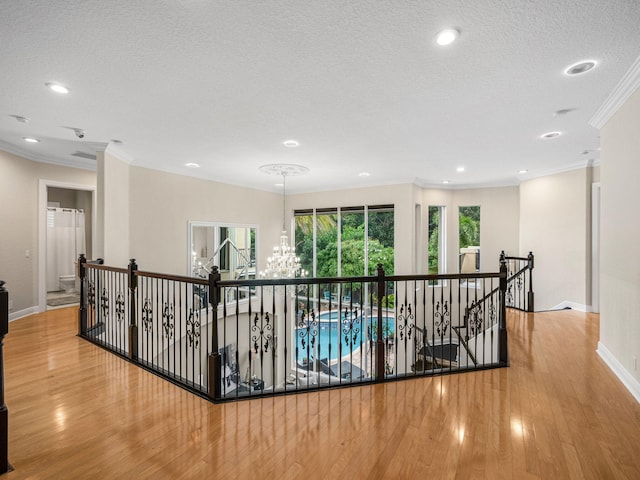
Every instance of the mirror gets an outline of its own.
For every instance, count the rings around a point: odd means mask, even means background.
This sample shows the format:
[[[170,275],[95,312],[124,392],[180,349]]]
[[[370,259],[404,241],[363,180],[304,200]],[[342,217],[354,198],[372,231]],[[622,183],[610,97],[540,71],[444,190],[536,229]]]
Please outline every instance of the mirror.
[[[190,221],[188,232],[188,275],[207,278],[213,267],[218,265],[222,280],[256,279],[256,227],[249,225],[237,225],[212,222],[202,222]]]

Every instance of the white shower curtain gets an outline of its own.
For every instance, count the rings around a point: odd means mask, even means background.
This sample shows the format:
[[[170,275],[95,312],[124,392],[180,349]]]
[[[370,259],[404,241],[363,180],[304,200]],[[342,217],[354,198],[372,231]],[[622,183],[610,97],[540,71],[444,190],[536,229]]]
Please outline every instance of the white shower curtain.
[[[75,263],[80,253],[85,253],[85,229],[84,214],[81,210],[57,208],[49,208],[47,212],[47,291],[56,291],[60,289],[58,277],[75,274]]]

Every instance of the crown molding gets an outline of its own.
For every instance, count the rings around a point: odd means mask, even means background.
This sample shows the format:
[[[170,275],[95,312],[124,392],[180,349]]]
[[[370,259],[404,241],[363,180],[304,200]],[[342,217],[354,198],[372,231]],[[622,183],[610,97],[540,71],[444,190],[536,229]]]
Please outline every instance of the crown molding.
[[[600,130],[620,108],[626,101],[640,86],[640,57],[638,57],[613,90],[605,101],[596,112],[589,122],[590,125]]]
[[[600,165],[600,160],[598,159],[596,160],[593,159],[589,160],[582,160],[566,166],[559,168],[553,169],[549,169],[534,173],[521,175],[520,183],[530,180],[554,175],[572,171],[577,170],[589,168]]]
[[[120,148],[116,146],[112,143],[107,143],[102,150],[106,153],[112,156],[116,157],[120,160],[130,165],[133,163],[133,157],[126,153]]]
[[[63,159],[55,157],[46,156],[39,153],[18,148],[16,146],[0,140],[0,149],[8,153],[36,162],[62,166],[87,170],[94,171],[96,170],[96,162],[88,159],[81,160],[69,159]]]

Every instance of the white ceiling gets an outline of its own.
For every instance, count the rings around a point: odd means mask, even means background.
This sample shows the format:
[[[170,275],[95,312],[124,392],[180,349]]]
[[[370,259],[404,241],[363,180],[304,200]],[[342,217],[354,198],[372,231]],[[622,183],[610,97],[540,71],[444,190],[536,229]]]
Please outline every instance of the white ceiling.
[[[451,188],[515,184],[526,178],[598,161],[598,131],[586,124],[640,53],[640,0],[475,1],[275,0],[269,1],[145,0],[0,0],[0,148],[36,160],[90,166],[96,161],[71,155],[77,152],[93,154],[113,138],[124,142],[114,150],[135,165],[273,191],[277,179],[260,172],[257,167],[270,163],[295,163],[309,167],[310,173],[287,182],[290,193],[407,182],[440,186],[447,179]],[[462,31],[459,41],[448,47],[435,46],[434,35],[449,25]],[[597,69],[571,78],[562,73],[567,66],[584,59],[597,60]],[[71,90],[65,97],[47,90],[45,82],[61,82]],[[564,135],[545,141],[539,136],[555,129]],[[299,148],[286,148],[281,143],[289,138],[299,140]],[[82,141],[66,126],[81,128],[87,133]],[[23,136],[35,136],[42,141],[34,145],[24,143]],[[11,115],[28,116],[30,123],[19,123]],[[198,170],[183,166],[187,161],[201,164]],[[553,115],[558,109],[576,109],[565,115]]]

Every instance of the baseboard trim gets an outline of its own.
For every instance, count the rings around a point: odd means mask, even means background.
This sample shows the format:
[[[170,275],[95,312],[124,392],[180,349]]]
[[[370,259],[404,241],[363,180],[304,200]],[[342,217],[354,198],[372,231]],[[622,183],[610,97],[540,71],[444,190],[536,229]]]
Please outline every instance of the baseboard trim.
[[[639,404],[640,402],[640,384],[618,360],[601,342],[598,342],[598,346],[596,352],[634,397]]]
[[[549,309],[550,310],[561,310],[569,308],[570,309],[588,313],[592,312],[592,307],[588,305],[567,301],[564,301],[559,304]]]
[[[9,314],[9,322],[34,314],[39,312],[39,308],[37,306],[33,306],[26,309],[20,310]]]

